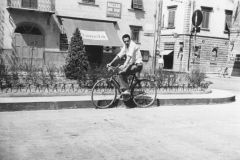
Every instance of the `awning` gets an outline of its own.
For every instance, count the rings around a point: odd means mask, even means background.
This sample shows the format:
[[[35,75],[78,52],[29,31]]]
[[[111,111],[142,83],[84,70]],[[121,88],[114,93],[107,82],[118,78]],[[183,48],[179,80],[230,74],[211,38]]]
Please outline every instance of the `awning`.
[[[240,54],[240,42],[236,43],[238,44],[235,44],[232,52],[234,52],[236,54]]]
[[[80,31],[83,38],[83,41],[84,45],[88,45],[107,46],[123,46],[123,44],[120,40],[116,32],[116,28],[115,30],[114,25],[112,22],[102,22],[83,20],[66,18],[60,18],[62,19],[62,23],[67,35],[68,39],[70,39],[73,35],[73,33],[77,27]]]
[[[172,53],[174,51],[172,50],[165,50],[161,52],[160,55],[168,55]]]

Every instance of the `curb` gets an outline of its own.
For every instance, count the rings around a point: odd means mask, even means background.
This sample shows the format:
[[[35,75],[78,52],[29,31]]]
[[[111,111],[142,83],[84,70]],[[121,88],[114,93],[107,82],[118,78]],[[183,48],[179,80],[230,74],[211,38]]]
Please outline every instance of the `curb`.
[[[44,97],[0,97],[0,112],[9,111],[19,111],[40,110],[53,110],[68,109],[72,109],[95,108],[91,101],[90,95],[85,96],[66,96]],[[235,101],[235,96],[233,93],[226,91],[213,89],[211,93],[203,94],[158,94],[155,102],[152,107],[166,106],[177,105],[206,105],[217,104],[230,103]],[[136,107],[132,101],[125,102],[121,100],[116,100],[116,101],[111,108],[120,107],[130,107],[128,108]]]

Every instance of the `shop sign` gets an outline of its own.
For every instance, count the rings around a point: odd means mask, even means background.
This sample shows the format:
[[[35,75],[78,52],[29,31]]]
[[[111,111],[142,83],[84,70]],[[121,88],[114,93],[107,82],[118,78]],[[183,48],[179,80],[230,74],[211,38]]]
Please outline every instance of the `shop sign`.
[[[82,38],[84,39],[97,40],[108,40],[108,38],[105,31],[94,31],[80,30]]]
[[[174,43],[165,43],[164,46],[164,50],[170,50],[168,49],[173,50],[174,50]]]
[[[107,2],[107,17],[121,18],[122,3],[121,5],[121,3],[111,2]]]

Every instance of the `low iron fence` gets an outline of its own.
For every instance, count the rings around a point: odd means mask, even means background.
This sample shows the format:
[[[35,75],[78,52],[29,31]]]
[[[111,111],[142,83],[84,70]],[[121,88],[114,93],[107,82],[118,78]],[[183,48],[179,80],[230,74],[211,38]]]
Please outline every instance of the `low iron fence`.
[[[83,93],[90,92],[94,84],[101,76],[95,76],[88,78],[83,79],[78,81],[74,80],[67,79],[64,74],[65,73],[59,72],[51,72],[48,74],[44,74],[38,71],[39,72],[33,72],[29,76],[29,74],[25,72],[19,73],[12,73],[11,75],[7,75],[0,77],[0,93],[22,93],[26,92],[31,93],[41,93],[45,92],[50,93]],[[170,91],[174,92],[195,91],[204,91],[208,88],[211,83],[210,81],[201,81],[201,83],[193,83],[189,82],[188,77],[186,73],[165,73],[163,74],[158,74],[153,76],[148,74],[140,74],[139,77],[142,78],[148,78],[154,80],[158,89],[158,91],[163,92]]]

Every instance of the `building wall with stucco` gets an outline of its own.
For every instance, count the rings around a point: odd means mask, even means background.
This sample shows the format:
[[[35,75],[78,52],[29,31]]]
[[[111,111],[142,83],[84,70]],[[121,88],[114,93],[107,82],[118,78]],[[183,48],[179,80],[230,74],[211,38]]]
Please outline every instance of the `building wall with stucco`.
[[[231,26],[230,31],[230,41],[228,51],[228,61],[227,66],[229,71],[229,75],[234,76],[240,76],[240,33],[240,13],[239,15],[240,7],[240,1],[238,0],[234,0],[233,13],[233,17]]]
[[[154,54],[153,50],[154,46],[154,38],[153,34],[155,27],[155,18],[156,6],[157,0],[151,0],[151,3],[149,3],[149,0],[143,0],[143,10],[132,9],[131,5],[133,1],[129,0],[114,0],[110,2],[120,3],[122,7],[121,10],[121,17],[119,18],[107,17],[107,1],[103,0],[97,0],[94,5],[88,5],[78,0],[68,1],[62,0],[58,0],[56,6],[57,16],[61,16],[81,18],[88,20],[113,21],[116,25],[115,26],[118,37],[122,40],[121,37],[125,34],[131,35],[131,31],[130,26],[137,26],[141,27],[139,41],[137,44],[141,50],[148,50],[150,54],[149,61],[144,62],[144,66],[145,70],[151,69],[152,65],[152,59]],[[114,56],[118,51],[113,50]],[[113,58],[110,56],[112,58],[104,57],[105,60]]]
[[[73,0],[69,1],[63,0],[49,0],[46,2],[54,2],[55,8],[54,12],[47,12],[43,9],[38,10],[30,9],[25,9],[21,7],[21,0],[10,0],[12,3],[10,8],[7,0],[5,0],[0,2],[1,19],[0,28],[1,39],[0,40],[0,45],[4,53],[3,54],[10,57],[13,51],[13,44],[15,43],[14,34],[16,28],[24,24],[35,26],[41,30],[43,37],[43,55],[38,58],[43,58],[43,65],[53,64],[57,66],[61,66],[65,63],[65,59],[68,52],[60,50],[60,36],[63,27],[58,17],[62,16],[88,20],[109,21],[114,22],[117,34],[120,40],[123,34],[131,34],[130,26],[137,26],[141,27],[139,38],[140,39],[138,45],[140,49],[150,51],[149,59],[144,65],[146,70],[152,68],[152,63],[154,43],[154,34],[155,24],[156,0],[152,0],[150,4],[148,0],[143,0],[143,10],[132,9],[131,5],[132,1],[128,0],[114,0],[110,2],[120,3],[122,6],[120,18],[107,17],[107,1],[103,0],[96,0],[94,5],[85,4],[80,0]],[[105,57],[103,61],[105,63],[113,57],[111,54],[109,57]],[[114,49],[112,53],[114,56],[119,49]],[[39,0],[38,3],[42,3],[42,0]],[[31,50],[30,46],[27,50]],[[31,51],[28,55],[31,56]],[[103,54],[107,56],[110,54]]]
[[[163,20],[161,44],[160,51],[164,51],[164,44],[169,43],[174,43],[173,56],[173,65],[171,70],[178,71],[188,71],[195,67],[203,68],[208,72],[217,72],[221,67],[226,65],[227,61],[228,54],[229,40],[229,34],[225,30],[225,15],[226,11],[233,11],[233,2],[226,0],[222,0],[221,3],[217,0],[183,0],[181,1],[163,1]],[[203,29],[200,24],[201,29],[199,33],[196,34],[196,41],[193,33],[191,36],[192,24],[192,15],[195,10],[202,10],[203,7],[211,8],[208,30]],[[176,8],[175,19],[175,24],[174,28],[169,28],[168,25],[169,8],[174,7]],[[215,62],[211,61],[213,47],[218,47],[218,56]],[[193,46],[200,46],[201,48],[198,53],[200,55],[199,58],[195,58],[193,51]],[[184,46],[181,59],[178,55],[181,45],[179,44],[184,44]]]

